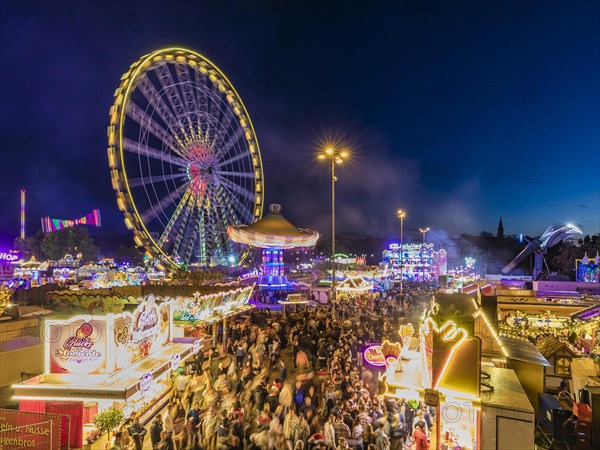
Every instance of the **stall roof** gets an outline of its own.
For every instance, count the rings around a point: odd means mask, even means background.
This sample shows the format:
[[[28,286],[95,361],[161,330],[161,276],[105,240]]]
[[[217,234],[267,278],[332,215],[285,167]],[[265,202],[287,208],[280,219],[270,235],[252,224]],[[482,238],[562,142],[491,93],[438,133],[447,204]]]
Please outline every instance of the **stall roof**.
[[[172,356],[179,354],[182,360],[191,353],[191,345],[182,343],[170,343],[161,350],[147,357],[127,368],[106,377],[93,375],[83,376],[79,375],[43,374],[21,383],[12,386],[15,390],[15,396],[21,398],[33,397],[58,398],[76,397],[86,399],[98,399],[102,398],[118,400],[125,400],[138,390],[138,384],[142,376],[147,373],[152,373],[154,377],[164,372],[165,368],[170,365]]]
[[[548,336],[536,342],[536,347],[544,357],[548,359],[564,348],[566,348],[571,354],[575,356],[575,353],[563,342],[555,336]]]
[[[600,305],[594,305],[584,309],[571,314],[570,318],[577,320],[588,321],[597,317],[600,316]]]
[[[491,367],[487,367],[482,371],[490,374],[489,384],[494,387],[493,393],[482,387],[481,394],[482,405],[487,405],[535,414],[534,409],[517,377],[516,373],[510,369]]]
[[[547,366],[552,366],[535,346],[528,341],[517,339],[500,334],[500,338],[508,353],[508,358],[514,359],[520,361]]]

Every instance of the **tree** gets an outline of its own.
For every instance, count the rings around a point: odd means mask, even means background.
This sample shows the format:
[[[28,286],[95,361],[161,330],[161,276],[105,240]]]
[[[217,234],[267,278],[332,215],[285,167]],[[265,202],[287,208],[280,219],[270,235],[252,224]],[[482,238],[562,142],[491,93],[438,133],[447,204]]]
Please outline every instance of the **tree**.
[[[41,249],[44,257],[53,260],[58,260],[62,258],[67,254],[71,254],[75,258],[77,254],[81,254],[84,261],[91,261],[97,259],[98,251],[98,247],[89,235],[87,228],[80,226],[66,228],[54,232],[46,233],[41,243]]]
[[[139,266],[143,266],[144,264],[143,252],[138,248],[134,246],[130,246],[121,244],[118,249],[115,259],[116,263],[123,263],[127,262],[131,267]]]
[[[592,236],[586,236],[578,242],[578,246],[571,242],[565,241],[556,246],[557,250],[550,249],[547,259],[551,270],[558,271],[568,276],[574,280],[575,278],[575,264],[577,259],[582,259],[587,254],[590,259],[593,259],[600,250],[600,234],[596,234]]]
[[[108,433],[112,431],[117,428],[124,418],[123,412],[119,409],[113,406],[112,406],[100,412],[94,417],[93,422],[94,425],[101,435]]]
[[[28,259],[32,256],[39,260],[43,258],[43,253],[41,248],[41,244],[44,238],[44,234],[40,229],[36,234],[32,236],[28,236],[23,240],[18,236],[14,241],[14,247],[22,253],[23,259]]]

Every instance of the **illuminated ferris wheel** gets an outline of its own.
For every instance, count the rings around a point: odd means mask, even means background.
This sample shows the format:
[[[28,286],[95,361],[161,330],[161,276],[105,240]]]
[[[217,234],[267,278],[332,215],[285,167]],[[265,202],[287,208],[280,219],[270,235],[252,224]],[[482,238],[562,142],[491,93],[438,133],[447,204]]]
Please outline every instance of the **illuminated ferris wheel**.
[[[229,80],[213,63],[194,51],[178,48],[169,48],[150,53],[134,63],[121,79],[110,114],[108,157],[113,188],[116,192],[118,207],[124,213],[126,226],[133,231],[136,244],[145,248],[148,255],[159,260],[166,267],[185,267],[191,263],[206,266],[231,264],[239,259],[237,250],[227,236],[227,226],[249,224],[261,218],[263,205],[263,174],[261,157],[253,126],[244,104]]]

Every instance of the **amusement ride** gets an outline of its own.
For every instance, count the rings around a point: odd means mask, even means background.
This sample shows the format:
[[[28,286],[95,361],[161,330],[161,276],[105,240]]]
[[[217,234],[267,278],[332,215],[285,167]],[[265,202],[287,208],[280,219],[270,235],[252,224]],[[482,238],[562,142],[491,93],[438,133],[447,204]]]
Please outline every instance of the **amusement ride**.
[[[227,226],[250,224],[262,217],[264,188],[261,156],[257,139],[250,117],[240,97],[229,80],[217,66],[196,51],[180,48],[167,48],[147,54],[133,64],[123,76],[115,93],[108,130],[108,157],[113,188],[116,192],[118,207],[123,212],[126,226],[133,231],[135,243],[145,248],[147,256],[157,260],[159,268],[183,268],[193,265],[205,266],[230,265],[240,261],[245,254],[227,237]]]

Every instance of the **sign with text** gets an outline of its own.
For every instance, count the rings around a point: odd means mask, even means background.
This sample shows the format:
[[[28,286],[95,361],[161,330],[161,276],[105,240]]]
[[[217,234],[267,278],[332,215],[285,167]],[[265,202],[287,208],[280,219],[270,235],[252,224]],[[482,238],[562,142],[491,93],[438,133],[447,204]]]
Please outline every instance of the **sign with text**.
[[[425,389],[424,394],[424,401],[425,405],[432,407],[438,407],[440,403],[440,398],[439,393],[437,390],[429,389]]]
[[[99,374],[106,373],[106,364],[107,330],[106,321],[80,319],[68,322],[47,321],[47,329],[49,344],[49,372],[64,374]]]
[[[26,448],[36,449],[61,449],[61,430],[62,416],[54,414],[36,413],[12,410],[0,409],[0,449],[7,450],[14,450]]]

